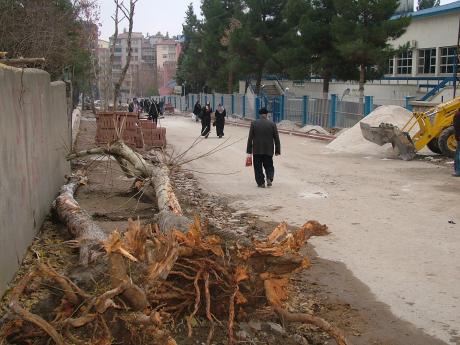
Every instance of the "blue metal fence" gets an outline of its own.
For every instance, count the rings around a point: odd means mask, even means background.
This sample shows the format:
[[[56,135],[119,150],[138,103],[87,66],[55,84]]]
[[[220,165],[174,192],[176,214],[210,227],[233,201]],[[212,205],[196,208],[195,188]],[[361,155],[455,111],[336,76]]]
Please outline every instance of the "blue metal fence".
[[[255,96],[251,94],[244,95],[240,94],[222,94],[218,93],[212,94],[205,94],[189,94],[185,96],[179,96],[153,97],[157,100],[161,100],[167,103],[171,103],[174,107],[182,112],[192,112],[196,101],[199,100],[202,105],[209,101],[214,110],[218,104],[223,104],[227,111],[228,116],[238,117],[244,119],[255,119],[259,118],[259,110],[263,107],[267,108],[273,121],[278,123],[284,120],[288,120],[296,123],[302,126],[307,125],[317,125],[326,128],[348,128],[353,126],[377,107],[372,96],[365,96],[363,106],[358,102],[342,101],[339,96],[334,94],[330,95],[329,99],[317,98],[308,96],[298,97],[288,97],[284,95],[271,97],[263,96]],[[410,98],[406,98],[404,106],[410,110]]]

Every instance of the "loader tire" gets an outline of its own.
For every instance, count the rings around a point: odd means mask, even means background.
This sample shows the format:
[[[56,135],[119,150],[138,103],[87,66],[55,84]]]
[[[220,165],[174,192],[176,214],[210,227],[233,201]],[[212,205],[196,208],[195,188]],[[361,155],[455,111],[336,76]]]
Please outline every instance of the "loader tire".
[[[456,149],[457,142],[456,140],[453,126],[452,126],[445,128],[441,133],[438,139],[438,142],[439,148],[444,156],[451,158],[454,158]]]
[[[442,150],[441,152],[438,142],[438,138],[435,138],[428,142],[427,147],[434,153],[438,154],[442,154]]]

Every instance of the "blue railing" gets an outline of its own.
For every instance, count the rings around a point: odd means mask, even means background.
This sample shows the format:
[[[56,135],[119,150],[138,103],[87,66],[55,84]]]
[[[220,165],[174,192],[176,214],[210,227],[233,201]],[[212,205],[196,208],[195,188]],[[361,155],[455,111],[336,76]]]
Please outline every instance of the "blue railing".
[[[421,101],[425,101],[429,99],[434,96],[444,88],[448,83],[453,82],[454,82],[455,78],[453,77],[447,77],[439,83],[428,92],[422,97],[420,99]]]
[[[377,107],[372,96],[365,96],[363,105],[355,101],[345,101],[335,94],[331,94],[329,99],[317,98],[309,96],[298,97],[274,96],[269,99],[265,96],[261,95],[253,97],[248,97],[242,94],[189,94],[185,96],[154,97],[172,103],[175,108],[183,112],[192,112],[196,100],[200,100],[202,104],[208,100],[213,104],[221,103],[226,107],[228,116],[235,115],[243,119],[252,120],[257,119],[260,108],[265,106],[269,111],[274,122],[279,122],[284,120],[288,120],[301,126],[310,125],[317,125],[326,128],[345,128],[353,126]],[[405,105],[407,109],[411,110],[411,96],[405,97]],[[395,104],[401,104],[400,100],[395,100]]]

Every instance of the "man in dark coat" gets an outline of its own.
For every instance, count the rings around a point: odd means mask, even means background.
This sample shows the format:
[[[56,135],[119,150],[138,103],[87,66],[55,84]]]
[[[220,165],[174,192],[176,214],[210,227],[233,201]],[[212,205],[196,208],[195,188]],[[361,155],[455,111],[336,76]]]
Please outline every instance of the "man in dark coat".
[[[158,111],[157,106],[155,102],[151,102],[151,104],[148,113],[148,118],[154,122],[157,123],[158,119]]]
[[[265,171],[266,179],[268,187],[272,186],[274,176],[273,153],[277,156],[281,154],[279,136],[276,124],[267,118],[268,111],[264,107],[259,111],[261,118],[251,123],[247,145],[247,154],[253,154],[253,162],[256,184],[261,188],[265,188],[265,178],[263,168]]]
[[[457,140],[457,145],[455,154],[454,159],[454,171],[453,176],[460,177],[460,110],[459,108],[454,116],[453,121],[453,125],[455,134],[456,142]]]

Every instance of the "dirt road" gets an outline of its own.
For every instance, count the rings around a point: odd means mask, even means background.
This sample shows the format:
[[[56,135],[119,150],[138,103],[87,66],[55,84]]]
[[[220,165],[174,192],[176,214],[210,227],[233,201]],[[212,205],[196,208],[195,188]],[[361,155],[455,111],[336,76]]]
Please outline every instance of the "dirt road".
[[[412,161],[388,160],[370,156],[347,155],[330,152],[324,142],[281,134],[282,155],[275,159],[275,180],[272,188],[261,189],[256,187],[252,169],[244,167],[247,128],[226,125],[224,137],[237,143],[209,157],[188,163],[185,167],[193,171],[206,191],[225,196],[233,207],[255,213],[268,220],[279,221],[285,220],[292,225],[299,225],[312,218],[327,224],[332,232],[330,236],[314,239],[312,243],[321,258],[344,264],[375,296],[378,301],[388,305],[395,316],[411,323],[417,328],[449,344],[460,344],[460,250],[460,210],[458,206],[460,191],[460,180],[450,176],[449,168],[424,161]],[[185,117],[171,117],[161,121],[167,128],[168,143],[174,144],[176,154],[189,147],[200,132],[200,125]],[[199,143],[186,157],[191,157],[210,150],[225,140],[216,138],[214,131],[209,138]],[[356,300],[361,299],[354,291],[343,292],[355,295]],[[419,344],[408,339],[407,344]]]

